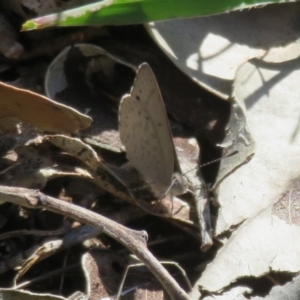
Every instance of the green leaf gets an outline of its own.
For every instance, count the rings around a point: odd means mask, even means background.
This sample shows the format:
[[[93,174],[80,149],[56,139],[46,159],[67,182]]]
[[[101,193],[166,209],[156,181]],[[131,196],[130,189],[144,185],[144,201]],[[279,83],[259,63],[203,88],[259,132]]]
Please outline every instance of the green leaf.
[[[36,18],[23,23],[22,30],[27,30],[38,29],[53,26],[75,26],[98,25],[118,25],[135,24],[162,20],[200,16],[219,13],[248,8],[271,3],[295,2],[291,0],[282,1],[280,0],[215,0],[106,0],[95,3],[58,13]]]

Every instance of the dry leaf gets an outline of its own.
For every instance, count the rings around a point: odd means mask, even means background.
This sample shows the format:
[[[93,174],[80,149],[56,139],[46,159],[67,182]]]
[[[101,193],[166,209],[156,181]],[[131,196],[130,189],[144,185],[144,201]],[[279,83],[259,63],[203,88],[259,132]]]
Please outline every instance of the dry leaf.
[[[290,272],[295,273],[300,271],[300,242],[298,238],[300,231],[300,215],[299,211],[300,201],[300,182],[298,179],[294,184],[290,191],[285,194],[279,201],[263,210],[257,215],[243,223],[240,227],[231,237],[224,246],[218,253],[212,263],[208,265],[198,282],[199,286],[203,289],[213,292],[218,292],[233,282],[240,278],[250,276],[258,277],[266,274],[271,271],[280,272]]]
[[[206,17],[202,17],[151,23],[147,27],[153,38],[173,62],[178,67],[202,86],[223,98],[228,98],[231,92],[232,83],[237,69],[244,61],[257,56],[262,56],[268,53],[278,51],[282,46],[299,39],[299,33],[298,18],[300,10],[300,3],[287,3],[289,4],[271,5],[254,9],[231,12],[226,14],[220,14]]]
[[[85,170],[64,164],[58,164],[56,160],[59,156],[55,157],[47,148],[40,147],[40,148],[29,145],[27,146],[21,146],[14,150],[18,157],[17,161],[12,163],[11,167],[7,171],[2,174],[1,182],[6,185],[10,186],[14,186],[43,189],[49,180],[60,177],[70,176],[83,178],[91,180],[91,175]]]
[[[59,249],[62,245],[63,241],[60,239],[55,238],[45,239],[41,244],[36,246],[36,249],[34,253],[29,257],[25,259],[14,279],[14,285],[16,285],[17,281],[32,267],[38,262],[42,259],[51,255],[57,251],[59,250]]]
[[[102,163],[97,154],[91,147],[80,140],[75,138],[58,135],[46,136],[46,139],[50,142],[81,160],[88,165],[91,173],[81,171],[80,173],[78,167],[74,173],[75,177],[77,172],[84,177],[91,180],[99,187],[104,190],[109,192],[118,197],[125,200],[130,203],[135,204],[149,213],[179,221],[192,226],[197,227],[197,225],[190,219],[196,219],[190,206],[185,202],[175,197],[171,203],[168,199],[164,199],[158,203],[153,203],[142,200],[132,198],[131,192],[129,191],[126,179],[130,178],[130,173],[123,169],[116,166]],[[185,229],[193,235],[195,235],[194,229],[189,228]]]
[[[46,74],[45,83],[45,88],[47,96],[52,99],[58,100],[63,103],[67,104],[71,102],[74,106],[81,111],[89,110],[89,114],[93,119],[93,124],[86,130],[80,133],[85,142],[112,151],[121,152],[121,145],[118,130],[116,107],[114,112],[113,106],[110,100],[114,100],[116,104],[122,95],[128,92],[134,77],[134,68],[117,58],[111,55],[104,49],[92,44],[75,44],[64,49],[56,56],[49,66]]]
[[[24,122],[27,122],[32,124],[40,129],[51,132],[60,133],[74,133],[81,129],[87,128],[92,121],[90,117],[80,113],[73,109],[64,105],[55,102],[41,95],[25,90],[14,87],[0,82],[0,120],[3,118],[16,118]]]
[[[60,148],[73,155],[84,162],[88,165],[95,171],[101,164],[97,154],[93,149],[92,147],[86,144],[79,139],[75,138],[73,138],[61,135],[54,135],[50,136],[47,136],[45,139],[54,145]]]
[[[300,92],[299,77],[300,73],[299,69],[300,59],[295,57],[299,57],[300,48],[299,43],[293,46],[293,55],[288,55],[284,48],[282,53],[261,59],[253,59],[243,64],[237,71],[234,87],[234,96],[240,103],[244,102],[248,129],[256,143],[255,155],[250,162],[244,165],[228,176],[221,182],[217,191],[220,207],[216,228],[216,235],[224,231],[248,218],[253,216],[279,199],[287,190],[291,180],[298,177],[300,173],[300,150],[299,125],[300,105],[299,98]],[[235,139],[239,139],[245,150],[249,149],[248,154],[252,152],[249,136],[240,130],[236,130]]]

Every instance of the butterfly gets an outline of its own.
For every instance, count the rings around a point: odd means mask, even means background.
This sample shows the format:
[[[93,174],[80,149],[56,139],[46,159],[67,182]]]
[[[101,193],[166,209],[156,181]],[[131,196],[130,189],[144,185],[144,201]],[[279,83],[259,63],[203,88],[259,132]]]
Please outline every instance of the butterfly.
[[[147,63],[144,63],[139,66],[134,84],[129,94],[124,95],[120,103],[119,110],[119,128],[121,141],[126,149],[126,155],[130,165],[137,170],[156,198],[162,198],[168,194],[174,196],[182,194],[187,191],[187,180],[182,174],[177,155],[175,149],[169,124],[167,114],[157,81],[153,72]]]

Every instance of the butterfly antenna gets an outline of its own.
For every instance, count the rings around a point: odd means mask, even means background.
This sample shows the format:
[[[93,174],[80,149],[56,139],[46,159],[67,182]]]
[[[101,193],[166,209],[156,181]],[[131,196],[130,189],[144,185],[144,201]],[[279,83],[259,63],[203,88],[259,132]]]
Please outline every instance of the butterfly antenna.
[[[175,183],[175,181],[178,179],[175,179],[177,178],[173,179],[171,184],[167,190],[164,194],[165,197],[167,194],[168,194]]]
[[[199,168],[209,165],[222,160],[226,158],[230,157],[238,153],[238,151],[235,151],[225,156],[211,161],[203,164],[199,166]]]
[[[199,168],[215,163],[224,159],[232,156],[237,154],[238,152],[239,151],[235,151],[225,156],[211,161],[203,164],[190,170],[183,174],[184,175],[198,168]]]

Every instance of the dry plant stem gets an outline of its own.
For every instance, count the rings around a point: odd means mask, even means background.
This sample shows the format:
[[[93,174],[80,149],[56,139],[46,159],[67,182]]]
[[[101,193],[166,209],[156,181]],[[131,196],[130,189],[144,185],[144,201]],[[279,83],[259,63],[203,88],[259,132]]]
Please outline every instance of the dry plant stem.
[[[160,282],[172,299],[180,300],[183,299],[187,300],[189,297],[186,292],[182,289],[174,279],[151,253],[147,248],[146,243],[146,232],[131,230],[115,222],[93,212],[83,208],[54,198],[46,195],[36,190],[32,190],[23,188],[0,186],[0,200],[12,203],[34,209],[39,209],[43,208],[69,217],[81,222],[94,226],[122,244],[137,256],[150,270]]]
[[[200,247],[202,252],[206,252],[213,244],[212,237],[212,233],[210,217],[210,210],[208,198],[208,193],[205,187],[200,186],[200,188],[192,190],[191,191],[194,203],[195,210],[197,215],[197,220],[199,225],[201,241],[201,245]],[[187,176],[189,180],[193,186],[197,186],[198,182],[194,178]]]
[[[196,192],[200,194],[195,199],[195,203],[196,209],[198,213],[199,222],[201,230],[201,252],[205,252],[211,247],[213,243],[212,238],[212,233],[210,217],[210,210],[208,198],[208,194],[206,190],[202,189],[201,191]]]
[[[92,226],[84,225],[79,227],[71,229],[62,237],[61,236],[62,243],[61,247],[60,247],[54,251],[48,253],[50,256],[60,251],[71,248],[73,246],[83,242],[88,239],[98,236],[103,232]],[[6,260],[0,261],[0,275],[6,272],[10,269],[14,269],[19,267],[24,264],[27,259],[36,251],[39,246],[40,245],[36,245],[28,249],[27,249],[20,254],[19,252],[14,255]],[[141,216],[141,211],[129,208],[130,209],[123,208],[122,211],[110,216],[110,218],[119,223],[124,224],[130,220]],[[3,238],[7,238],[15,235],[19,231],[14,232],[10,232],[0,235],[0,241],[2,237]],[[52,231],[53,234],[61,235],[63,230]],[[39,231],[32,230],[34,231],[25,231],[25,233],[29,233],[34,234]],[[47,258],[49,256],[45,256],[39,260]],[[40,233],[45,233],[44,231]]]
[[[81,226],[81,227],[73,229],[62,237],[62,245],[58,248],[53,251],[48,253],[48,257],[46,255],[39,259],[39,261],[43,260],[56,253],[65,249],[69,249],[73,246],[82,242],[89,238],[97,237],[101,232],[101,231],[92,226],[86,225]],[[19,252],[14,255],[8,259],[0,261],[0,274],[4,274],[6,272],[10,269],[15,269],[23,265],[29,257],[33,255],[41,245],[36,245],[20,253]]]
[[[124,274],[119,288],[118,293],[116,297],[116,300],[119,300],[122,294],[122,290],[128,273],[131,268],[138,267],[142,267],[145,265],[141,263],[136,263],[138,264],[134,264],[127,266],[127,267]],[[178,268],[190,289],[191,290],[192,290],[192,286],[183,268],[180,267],[180,265],[174,262],[165,261],[161,261],[160,263],[170,265],[172,265]]]

